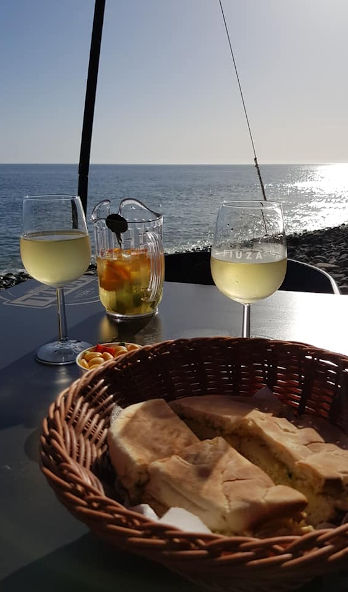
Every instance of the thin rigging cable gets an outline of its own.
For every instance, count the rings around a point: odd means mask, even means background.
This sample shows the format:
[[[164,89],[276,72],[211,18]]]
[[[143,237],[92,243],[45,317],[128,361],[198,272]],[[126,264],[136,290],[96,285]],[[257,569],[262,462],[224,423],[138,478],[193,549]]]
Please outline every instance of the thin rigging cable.
[[[220,7],[223,20],[228,41],[231,55],[233,62],[236,76],[241,97],[244,112],[251,142],[254,156],[254,161],[258,176],[264,200],[267,200],[259,166],[256,153],[254,141],[251,129],[247,112],[243,93],[238,72],[233,50],[232,47],[230,36],[221,0],[219,0]]]

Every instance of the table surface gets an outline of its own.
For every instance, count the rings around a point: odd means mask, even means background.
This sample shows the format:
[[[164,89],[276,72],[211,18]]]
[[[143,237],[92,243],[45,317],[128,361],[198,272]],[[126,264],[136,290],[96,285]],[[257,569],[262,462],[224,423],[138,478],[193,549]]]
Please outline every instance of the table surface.
[[[49,405],[63,389],[79,376],[79,369],[74,365],[51,367],[36,363],[34,356],[38,345],[55,338],[57,321],[54,290],[32,280],[0,292],[0,319],[2,331],[0,363],[0,589],[4,592],[16,592],[25,588],[39,591],[110,592],[116,589],[127,592],[168,591],[180,589],[184,592],[199,592],[197,587],[158,565],[109,547],[95,537],[59,503],[39,468],[39,439],[42,419],[46,416]],[[224,296],[213,286],[171,283],[165,283],[163,299],[157,315],[148,321],[137,321],[127,324],[116,324],[107,317],[98,298],[96,277],[87,275],[69,286],[66,293],[69,336],[78,337],[92,343],[116,340],[134,341],[143,344],[184,337],[224,335],[240,336],[242,307]],[[278,292],[271,297],[252,306],[251,331],[253,335],[303,342],[348,355],[348,296],[292,292]],[[303,588],[302,592],[325,592],[335,584],[335,592],[348,592],[348,580],[341,575],[320,579]]]

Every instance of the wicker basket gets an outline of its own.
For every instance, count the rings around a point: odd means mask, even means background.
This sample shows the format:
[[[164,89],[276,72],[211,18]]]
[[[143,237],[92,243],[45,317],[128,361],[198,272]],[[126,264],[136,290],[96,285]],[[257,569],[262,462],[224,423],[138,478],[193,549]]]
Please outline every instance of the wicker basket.
[[[347,567],[348,551],[348,523],[334,529],[319,530],[302,536],[280,536],[264,539],[183,532],[178,529],[153,521],[127,509],[116,500],[113,488],[114,476],[108,458],[106,435],[111,413],[115,400],[124,406],[147,399],[161,397],[169,401],[179,397],[204,394],[253,395],[261,386],[268,385],[281,400],[303,412],[321,416],[344,429],[347,425],[348,357],[298,343],[260,339],[247,339],[215,337],[167,341],[129,353],[88,373],[59,395],[43,424],[41,443],[42,470],[62,503],[79,519],[104,540],[124,550],[141,555],[164,565],[188,579],[216,591],[248,592],[293,590],[316,576]]]

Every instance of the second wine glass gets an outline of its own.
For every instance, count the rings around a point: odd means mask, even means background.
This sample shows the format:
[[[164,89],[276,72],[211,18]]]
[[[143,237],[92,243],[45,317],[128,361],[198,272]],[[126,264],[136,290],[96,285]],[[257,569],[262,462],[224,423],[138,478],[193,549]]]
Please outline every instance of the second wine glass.
[[[60,195],[43,195],[39,196],[25,196],[23,203],[23,230],[20,240],[20,248],[23,265],[31,276],[42,283],[56,288],[58,320],[58,340],[42,345],[38,350],[36,356],[37,360],[47,364],[58,365],[74,363],[78,353],[89,347],[89,343],[74,339],[68,339],[63,288],[66,284],[79,278],[86,270],[90,262],[90,244],[86,222],[80,198],[76,196]]]
[[[285,276],[287,264],[287,253],[282,210],[280,203],[260,201],[235,201],[222,203],[217,216],[215,233],[211,253],[211,268],[213,280],[220,291],[231,299],[243,304],[243,314],[242,337],[250,337],[250,305],[273,294],[281,285]]]

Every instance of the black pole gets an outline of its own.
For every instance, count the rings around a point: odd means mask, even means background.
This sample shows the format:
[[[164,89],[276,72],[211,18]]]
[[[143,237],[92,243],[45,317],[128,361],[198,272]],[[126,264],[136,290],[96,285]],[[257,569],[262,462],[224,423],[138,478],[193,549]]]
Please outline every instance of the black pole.
[[[88,180],[92,132],[93,124],[95,101],[98,73],[101,42],[105,7],[105,0],[95,0],[95,5],[93,25],[91,41],[87,82],[81,142],[78,175],[78,191],[85,213],[87,210]]]

